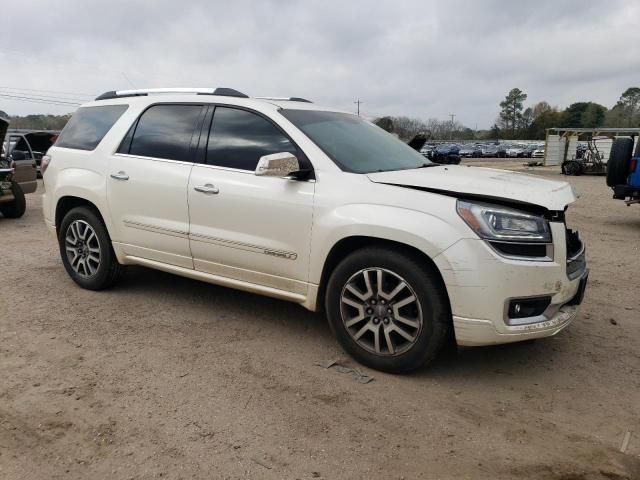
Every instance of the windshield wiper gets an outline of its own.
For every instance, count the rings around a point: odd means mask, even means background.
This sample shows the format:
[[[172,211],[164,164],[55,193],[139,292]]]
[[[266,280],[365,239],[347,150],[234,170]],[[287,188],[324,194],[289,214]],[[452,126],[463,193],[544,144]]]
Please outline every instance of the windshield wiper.
[[[423,163],[423,164],[415,168],[425,168],[434,167],[438,165],[439,164],[433,163]]]

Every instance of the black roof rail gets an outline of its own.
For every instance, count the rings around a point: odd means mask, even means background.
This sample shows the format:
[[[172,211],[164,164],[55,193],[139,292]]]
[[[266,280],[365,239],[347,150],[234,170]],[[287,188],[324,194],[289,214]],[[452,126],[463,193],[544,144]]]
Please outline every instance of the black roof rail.
[[[231,88],[223,87],[218,87],[210,94],[213,95],[228,96],[232,97],[245,98],[249,98],[249,96],[237,90]],[[198,93],[201,94],[208,94],[206,93]]]
[[[103,100],[127,97],[146,96],[150,94],[161,93],[192,93],[202,95],[211,95],[228,96],[242,98],[249,98],[248,95],[231,88],[220,87],[216,88],[160,88],[142,89],[130,90],[108,91],[95,98],[95,100]]]
[[[120,94],[119,95],[117,91],[108,91],[104,93],[95,98],[96,101],[101,100],[120,98],[124,97],[143,96],[147,96],[147,93],[138,93]]]
[[[263,100],[280,101],[291,101],[309,103],[314,103],[309,100],[299,97],[256,97],[254,98]]]

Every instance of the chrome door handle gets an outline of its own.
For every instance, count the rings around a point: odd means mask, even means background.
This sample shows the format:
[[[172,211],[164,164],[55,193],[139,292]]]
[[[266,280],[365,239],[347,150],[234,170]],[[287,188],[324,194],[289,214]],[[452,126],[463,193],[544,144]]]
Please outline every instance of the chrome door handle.
[[[219,188],[211,184],[206,184],[202,186],[195,186],[194,189],[195,191],[207,194],[218,194],[219,192]]]
[[[129,176],[124,171],[120,171],[118,172],[110,175],[110,177],[117,180],[121,180],[125,181],[129,179]]]

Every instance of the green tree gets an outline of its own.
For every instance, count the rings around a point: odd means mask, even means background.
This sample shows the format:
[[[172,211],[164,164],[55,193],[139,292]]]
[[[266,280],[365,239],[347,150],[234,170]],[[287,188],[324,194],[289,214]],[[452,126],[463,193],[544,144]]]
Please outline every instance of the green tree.
[[[499,140],[501,136],[501,131],[497,123],[494,123],[489,132],[489,138],[492,139]]]
[[[603,106],[593,102],[589,102],[588,106],[583,113],[581,119],[582,127],[589,128],[599,127],[603,125],[607,108]]]
[[[616,127],[635,127],[640,126],[640,88],[636,87],[631,87],[624,92],[614,107],[607,114],[605,122],[607,126]]]
[[[524,110],[519,121],[518,128],[519,132],[518,133],[518,137],[522,138],[526,138],[528,135],[528,130],[533,121],[533,110],[530,106]]]
[[[522,119],[523,103],[527,98],[527,94],[522,91],[518,88],[514,88],[506,95],[505,100],[500,103],[501,110],[499,115],[500,121],[504,128],[511,131],[511,134],[514,138],[517,129]]]
[[[577,102],[570,105],[562,112],[562,122],[564,127],[568,127],[583,128],[601,126],[603,123],[607,109],[603,106],[593,102]]]

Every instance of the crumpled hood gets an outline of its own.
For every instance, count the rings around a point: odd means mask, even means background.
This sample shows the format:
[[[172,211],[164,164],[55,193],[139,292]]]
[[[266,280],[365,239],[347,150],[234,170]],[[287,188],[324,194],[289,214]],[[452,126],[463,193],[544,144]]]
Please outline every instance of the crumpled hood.
[[[368,173],[369,178],[372,182],[419,188],[434,192],[467,194],[498,199],[507,199],[513,202],[523,203],[541,206],[551,210],[563,210],[569,204],[575,201],[576,197],[572,188],[567,182],[550,180],[531,175],[496,169],[450,165],[408,170]]]

